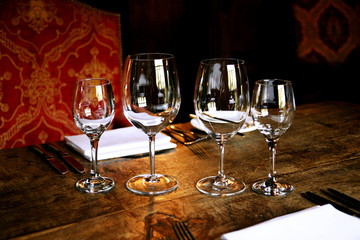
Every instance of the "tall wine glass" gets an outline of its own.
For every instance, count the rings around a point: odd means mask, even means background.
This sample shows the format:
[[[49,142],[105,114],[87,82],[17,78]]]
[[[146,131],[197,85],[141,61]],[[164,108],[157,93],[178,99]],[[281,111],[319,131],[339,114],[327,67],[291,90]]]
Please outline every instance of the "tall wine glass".
[[[249,111],[250,105],[248,79],[244,60],[225,58],[219,58],[217,59],[210,59],[201,61],[197,76],[194,99],[195,111],[199,121],[204,127],[206,133],[216,140],[220,150],[220,159],[217,175],[204,178],[197,182],[196,187],[200,192],[211,195],[218,196],[228,196],[238,194],[242,192],[246,189],[246,185],[242,182],[231,177],[226,176],[224,172],[224,159],[225,143],[237,133],[244,123]]]
[[[260,194],[272,196],[280,196],[289,194],[294,188],[292,185],[278,182],[275,169],[276,147],[280,137],[286,132],[291,125],[295,114],[296,108],[291,81],[279,79],[265,79],[256,82],[253,92],[251,111],[254,121],[254,122],[258,129],[264,136],[268,145],[270,165],[270,172],[267,179],[262,181],[257,182],[252,185],[253,191]]]
[[[142,130],[149,137],[150,173],[136,176],[129,179],[126,185],[129,190],[140,195],[157,195],[167,193],[175,190],[178,185],[176,178],[166,175],[155,173],[155,136],[170,123],[174,120],[179,110],[181,101],[178,77],[175,62],[174,56],[170,54],[154,53],[145,53],[127,56],[125,64],[125,74],[123,100],[124,115],[134,126]]]
[[[111,83],[109,80],[92,78],[92,79],[77,80],[74,96],[73,105],[73,116],[76,124],[86,135],[89,138],[91,147],[91,163],[90,176],[91,177],[79,180],[76,184],[76,186],[79,190],[90,193],[98,193],[107,191],[114,187],[114,181],[109,178],[100,176],[98,168],[97,158],[98,152],[98,145],[101,135],[105,131],[112,121],[114,114],[115,102]]]

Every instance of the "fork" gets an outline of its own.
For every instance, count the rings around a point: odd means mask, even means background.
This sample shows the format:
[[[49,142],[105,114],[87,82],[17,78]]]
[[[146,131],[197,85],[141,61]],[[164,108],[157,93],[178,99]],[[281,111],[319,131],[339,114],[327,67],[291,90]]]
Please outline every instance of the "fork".
[[[180,128],[177,126],[173,125],[169,125],[168,128],[172,129],[171,130],[182,134],[191,141],[197,142],[200,141],[208,139],[212,138],[208,135],[204,136],[206,137],[201,137],[199,136],[194,132],[190,130]]]
[[[210,136],[208,135],[204,137],[200,137],[196,135],[194,133],[189,136],[190,133],[192,133],[191,131],[185,132],[187,131],[183,131],[176,129],[176,130],[170,127],[167,127],[162,131],[166,133],[185,145],[191,145],[200,141],[205,140],[210,138]]]
[[[182,221],[177,221],[172,223],[172,226],[178,239],[179,240],[195,240],[195,237],[193,236],[186,223]]]

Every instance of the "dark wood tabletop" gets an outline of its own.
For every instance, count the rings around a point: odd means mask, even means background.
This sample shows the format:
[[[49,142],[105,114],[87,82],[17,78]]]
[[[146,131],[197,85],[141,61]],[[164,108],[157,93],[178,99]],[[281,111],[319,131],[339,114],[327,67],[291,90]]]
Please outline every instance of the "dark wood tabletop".
[[[226,144],[225,157],[225,174],[244,180],[248,188],[244,193],[230,197],[213,197],[200,193],[195,187],[195,183],[200,179],[217,173],[219,155],[218,148],[214,140],[207,140],[188,146],[178,143],[176,148],[156,155],[156,172],[176,176],[179,182],[179,188],[171,193],[154,197],[140,196],[132,193],[126,189],[125,184],[130,177],[149,171],[149,156],[124,157],[99,162],[100,173],[115,180],[115,187],[107,193],[97,194],[84,193],[75,189],[74,183],[88,174],[71,172],[64,175],[59,174],[28,147],[0,150],[0,239],[16,238],[21,239],[176,239],[171,223],[176,220],[186,222],[196,239],[218,239],[224,233],[248,227],[275,217],[294,212],[314,206],[314,204],[304,199],[300,194],[307,191],[319,193],[321,189],[331,187],[354,197],[360,200],[360,105],[338,102],[326,102],[299,106],[292,126],[281,138],[278,146],[277,169],[279,179],[294,184],[295,190],[289,196],[283,197],[261,196],[251,191],[251,184],[258,180],[267,176],[269,169],[268,152],[265,139],[258,131],[246,132],[244,137],[237,135]],[[89,168],[90,163],[60,141],[61,146]],[[190,123],[183,123],[183,127],[191,128]]]

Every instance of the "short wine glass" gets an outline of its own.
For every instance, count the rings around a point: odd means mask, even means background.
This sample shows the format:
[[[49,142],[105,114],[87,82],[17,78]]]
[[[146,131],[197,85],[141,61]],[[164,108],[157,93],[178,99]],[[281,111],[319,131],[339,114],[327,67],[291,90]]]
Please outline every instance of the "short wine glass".
[[[129,190],[137,194],[144,195],[158,195],[168,193],[173,191],[178,187],[178,182],[175,177],[155,173],[155,136],[170,123],[174,120],[179,110],[181,101],[178,76],[175,64],[175,59],[173,55],[164,53],[145,53],[131,55],[126,58],[124,74],[125,73],[123,99],[124,116],[136,127],[141,130],[148,136],[149,141],[150,173],[136,176],[133,177],[127,181],[126,185]]]
[[[114,184],[113,180],[109,178],[100,176],[98,168],[97,156],[98,154],[98,145],[101,135],[108,127],[112,121],[114,114],[115,102],[111,83],[109,80],[92,78],[93,79],[83,79],[77,81],[73,101],[73,116],[76,124],[86,135],[89,138],[91,147],[91,163],[90,176],[91,177],[79,180],[76,184],[77,189],[90,193],[94,193],[105,192],[113,188]]]
[[[280,137],[286,132],[291,125],[295,114],[296,108],[293,90],[291,82],[287,80],[277,79],[264,79],[256,82],[253,92],[251,109],[251,113],[255,124],[260,132],[265,138],[268,145],[270,165],[270,172],[267,179],[257,182],[252,185],[252,190],[257,193],[270,196],[281,196],[286,195],[292,192],[294,188],[292,185],[285,183],[281,183],[277,181],[277,177],[275,169],[276,147]]]
[[[245,183],[232,177],[226,176],[224,172],[224,161],[225,143],[235,135],[243,125],[249,112],[250,106],[248,79],[245,63],[243,60],[228,58],[216,58],[201,61],[197,76],[194,99],[195,111],[199,122],[203,125],[206,132],[209,135],[217,142],[220,152],[220,157],[218,171],[217,175],[204,178],[197,182],[196,187],[200,192],[215,196],[229,196],[241,193],[246,189]]]

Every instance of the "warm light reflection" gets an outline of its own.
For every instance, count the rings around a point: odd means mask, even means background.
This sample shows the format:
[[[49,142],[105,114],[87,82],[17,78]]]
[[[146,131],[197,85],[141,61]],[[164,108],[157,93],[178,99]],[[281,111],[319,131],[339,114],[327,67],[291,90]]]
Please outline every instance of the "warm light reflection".
[[[235,65],[227,65],[228,82],[228,86],[230,91],[232,91],[236,89],[237,88],[236,83],[236,76]]]
[[[210,111],[216,111],[216,103],[214,102],[210,102],[206,105],[208,105],[208,111],[212,112]]]
[[[221,65],[217,63],[215,64],[214,65],[212,71],[210,74],[210,78],[208,90],[208,94],[210,94],[212,89],[218,90],[220,89],[220,85],[221,69],[220,71]]]
[[[97,101],[102,101],[103,99],[102,86],[95,86],[95,90],[96,98],[99,100]]]
[[[267,116],[269,115],[268,109],[266,108],[262,108],[261,111],[261,116],[264,116],[262,117]]]
[[[278,91],[279,107],[280,109],[285,108],[286,102],[285,96],[285,92],[284,85],[279,85],[278,87]]]
[[[163,64],[163,60],[159,59],[155,59],[155,66],[156,80],[156,84],[159,90],[165,89],[165,69]]]
[[[146,97],[139,97],[137,98],[138,104],[138,106],[141,107],[146,107],[147,105]]]

